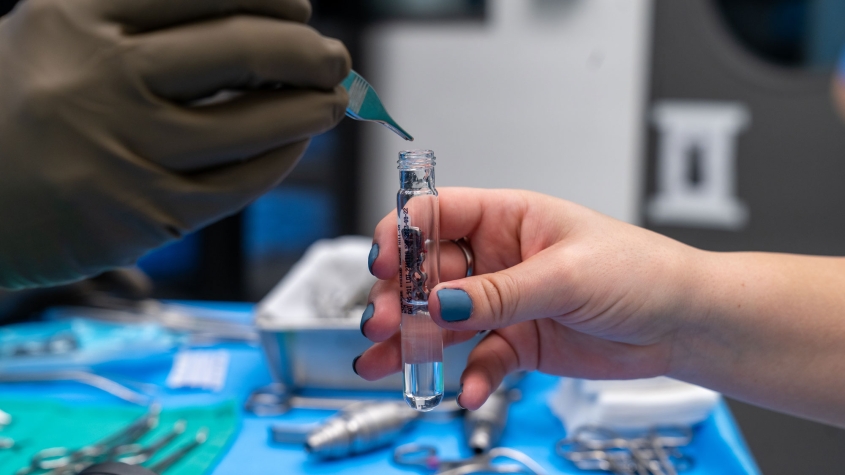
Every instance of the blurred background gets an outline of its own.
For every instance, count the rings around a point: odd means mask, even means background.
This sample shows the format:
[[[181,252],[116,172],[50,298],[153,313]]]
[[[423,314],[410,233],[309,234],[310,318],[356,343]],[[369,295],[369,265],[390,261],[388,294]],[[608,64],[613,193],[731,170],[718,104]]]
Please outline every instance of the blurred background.
[[[345,42],[352,54],[355,67],[378,91],[394,118],[418,139],[409,146],[434,149],[438,158],[437,186],[528,188],[578,202],[614,217],[647,227],[701,248],[724,251],[756,250],[845,256],[845,122],[834,109],[830,83],[845,43],[845,1],[825,0],[314,0],[314,27]],[[260,301],[315,240],[349,234],[369,235],[376,222],[395,206],[397,152],[410,145],[379,127],[346,120],[338,128],[314,139],[301,163],[284,183],[238,214],[144,257],[138,266],[154,280],[154,296],[163,298]],[[785,416],[731,401],[731,406],[764,474],[836,473],[845,462],[845,431]],[[2,0],[0,6],[8,10],[14,1]]]

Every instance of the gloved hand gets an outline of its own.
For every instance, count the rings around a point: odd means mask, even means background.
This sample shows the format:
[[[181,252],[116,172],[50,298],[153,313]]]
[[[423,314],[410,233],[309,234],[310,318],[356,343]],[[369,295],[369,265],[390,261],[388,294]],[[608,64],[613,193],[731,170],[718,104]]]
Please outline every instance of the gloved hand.
[[[278,183],[295,164],[313,135],[330,129],[343,117],[348,98],[338,83],[349,73],[351,60],[344,46],[303,24],[311,13],[307,0],[26,0],[0,21],[0,287],[19,288],[67,282],[131,263],[147,251],[238,210]],[[231,101],[196,107],[188,103],[227,89],[245,90]],[[273,90],[260,86],[282,84]]]

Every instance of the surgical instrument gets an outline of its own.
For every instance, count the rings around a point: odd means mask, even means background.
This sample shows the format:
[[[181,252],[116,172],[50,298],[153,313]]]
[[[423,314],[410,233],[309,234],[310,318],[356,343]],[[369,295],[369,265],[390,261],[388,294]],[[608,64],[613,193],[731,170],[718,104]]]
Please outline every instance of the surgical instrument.
[[[312,424],[275,424],[270,429],[270,439],[276,443],[305,444],[306,451],[319,458],[339,458],[366,452],[389,445],[416,420],[421,418],[435,420],[444,417],[453,417],[463,410],[456,403],[454,399],[449,399],[432,412],[422,413],[412,410],[402,401],[361,401],[348,406],[339,413],[320,423]]]
[[[86,467],[109,458],[117,447],[133,443],[157,425],[161,406],[153,405],[145,414],[116,433],[105,438],[98,442],[75,450],[65,447],[56,447],[40,450],[33,455],[28,466],[17,471],[15,475],[26,475],[51,470],[58,474],[65,472],[67,467],[73,467],[72,473],[80,471]]]
[[[79,348],[79,340],[74,334],[67,332],[63,332],[51,336],[43,340],[37,340],[16,344],[0,345],[0,355],[4,357],[27,357],[47,355],[59,355],[69,353]]]
[[[418,418],[419,414],[400,401],[388,401],[384,402],[369,401],[353,404],[318,425],[312,426],[305,436],[305,448],[307,452],[319,458],[340,458],[365,452],[391,444],[412,422]],[[287,429],[276,424],[271,430],[273,440],[277,442],[296,442],[296,429]]]
[[[104,463],[91,466],[79,473],[79,475],[158,475],[145,468],[135,465],[130,465],[119,462],[106,462]]]
[[[357,120],[378,122],[394,132],[405,140],[413,141],[413,137],[394,121],[385,109],[380,99],[372,86],[353,69],[341,84],[348,91],[349,97],[349,102],[346,111],[347,116]]]
[[[226,341],[257,343],[259,339],[258,333],[253,325],[225,320],[226,312],[207,309],[194,308],[189,306],[162,302],[152,299],[137,301],[101,297],[93,300],[94,307],[81,307],[67,306],[56,309],[52,312],[57,318],[64,319],[80,317],[109,322],[132,324],[147,323],[154,323],[173,331],[189,333],[192,343],[200,343]]]
[[[113,458],[117,461],[132,465],[138,465],[146,462],[159,451],[170,443],[185,431],[186,425],[186,420],[179,420],[174,425],[170,432],[160,437],[160,438],[146,446],[136,443],[117,447],[113,452]]]
[[[134,391],[110,379],[86,371],[76,370],[60,370],[60,371],[26,372],[20,371],[0,373],[0,383],[52,381],[73,381],[99,389],[133,404],[146,405],[151,402],[152,397]]]
[[[502,447],[494,448],[484,454],[480,454],[466,459],[450,460],[440,460],[436,447],[425,445],[410,444],[398,447],[394,452],[393,459],[396,465],[423,471],[430,471],[438,475],[461,475],[479,473],[513,473],[535,475],[545,475],[546,471],[535,461],[522,452],[513,449]]]
[[[192,451],[207,441],[208,433],[208,429],[204,427],[199,430],[191,442],[182,446],[170,455],[149,467],[151,471],[157,474],[161,474],[183,458]]]
[[[363,402],[348,407],[308,434],[305,447],[309,453],[326,458],[337,458],[364,452],[389,444],[417,418],[419,414],[399,402]]]
[[[689,469],[693,463],[691,458],[681,453],[679,449],[691,443],[693,435],[691,428],[670,426],[653,428],[645,434],[627,437],[605,427],[585,426],[578,429],[569,437],[558,441],[555,448],[557,454],[570,461],[579,468],[587,470],[601,470],[624,475],[677,475],[677,472]]]
[[[0,450],[6,450],[10,449],[15,448],[16,444],[17,444],[15,440],[13,438],[9,437],[0,437]]]
[[[362,399],[308,397],[299,395],[287,389],[283,384],[273,383],[256,389],[252,392],[244,406],[245,410],[259,416],[273,416],[282,415],[295,408],[310,409],[340,410],[352,404],[359,403]]]
[[[519,399],[520,395],[518,390],[500,386],[477,411],[467,411],[464,417],[464,430],[468,446],[477,454],[484,453],[497,446],[506,425],[510,403]]]

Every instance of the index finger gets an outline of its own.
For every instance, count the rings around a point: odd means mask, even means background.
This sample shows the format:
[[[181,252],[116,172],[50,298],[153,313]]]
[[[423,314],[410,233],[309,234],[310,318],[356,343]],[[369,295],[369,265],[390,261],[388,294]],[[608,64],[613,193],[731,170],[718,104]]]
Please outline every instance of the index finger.
[[[172,100],[185,102],[210,96],[220,90],[251,88],[265,84],[281,83],[287,86],[331,90],[347,76],[351,67],[351,57],[341,42],[323,36],[307,25],[253,16],[238,16],[219,20],[202,22],[136,36],[135,46],[128,57],[146,85],[157,95]]]
[[[209,18],[214,18],[237,14],[252,14],[305,23],[310,17],[312,9],[309,0],[92,0],[91,4],[108,20],[115,21],[131,27],[130,32],[146,31]]]

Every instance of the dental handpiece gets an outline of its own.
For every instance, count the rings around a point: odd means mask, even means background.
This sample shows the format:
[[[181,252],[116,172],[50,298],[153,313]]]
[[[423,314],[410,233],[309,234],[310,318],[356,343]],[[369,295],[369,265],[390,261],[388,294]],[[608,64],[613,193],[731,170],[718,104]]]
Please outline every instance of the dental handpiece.
[[[349,405],[335,415],[317,424],[276,424],[271,427],[270,438],[274,443],[289,444],[305,444],[305,449],[315,457],[324,459],[341,458],[377,449],[392,444],[401,433],[410,428],[414,421],[421,418],[436,420],[456,417],[465,412],[457,404],[453,397],[439,406],[435,411],[424,414],[413,410],[401,401],[360,401]]]
[[[464,430],[467,443],[472,450],[477,454],[485,453],[498,445],[507,422],[509,405],[519,398],[519,391],[515,389],[509,389],[503,386],[498,388],[477,411],[467,411],[464,417]]]
[[[363,402],[354,404],[327,420],[307,435],[305,447],[309,453],[320,458],[340,458],[365,452],[391,444],[412,422],[419,417],[419,413],[411,409],[402,402]]]

